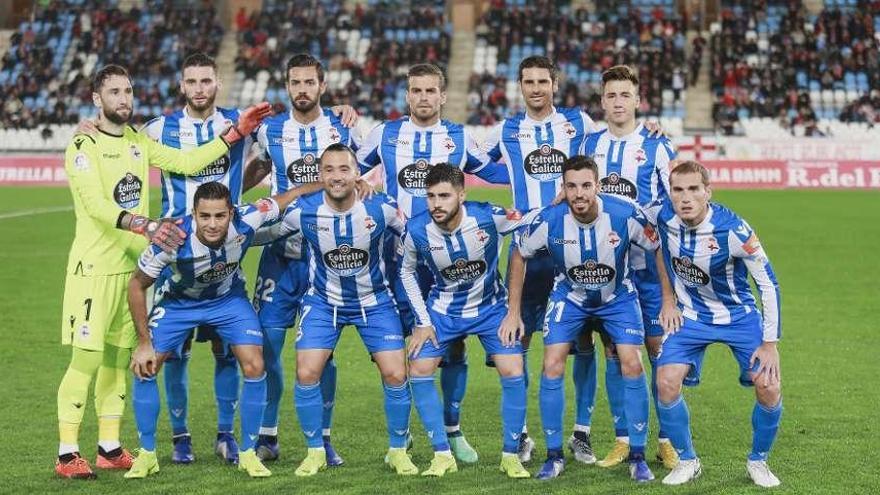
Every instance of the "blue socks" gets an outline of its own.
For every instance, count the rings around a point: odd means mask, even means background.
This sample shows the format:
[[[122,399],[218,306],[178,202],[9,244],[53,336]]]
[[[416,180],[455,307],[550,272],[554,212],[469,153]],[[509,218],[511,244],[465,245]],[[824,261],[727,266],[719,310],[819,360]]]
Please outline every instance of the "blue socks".
[[[187,353],[179,357],[173,357],[166,360],[164,364],[164,381],[168,413],[173,436],[182,435],[188,432],[187,422],[188,410],[188,365],[191,355]]]
[[[696,454],[693,447],[689,423],[689,411],[682,395],[670,403],[659,402],[658,411],[660,422],[664,431],[669,434],[669,438],[673,446],[677,450],[680,460],[691,460],[696,458]]]
[[[624,390],[623,377],[621,372],[619,359],[615,357],[608,357],[606,360],[606,371],[605,380],[608,397],[609,407],[614,424],[615,432],[615,437],[628,437],[628,431],[626,415],[624,407]]]
[[[337,368],[331,354],[331,358],[325,364],[320,381],[320,385],[323,403],[322,419],[323,435],[329,438],[335,402],[337,378]]]
[[[778,429],[782,413],[782,399],[773,407],[766,407],[756,401],[752,415],[753,439],[752,450],[747,458],[750,460],[761,460],[766,461],[770,450],[775,439]]]
[[[287,332],[285,328],[263,328],[264,342],[263,351],[266,373],[266,393],[267,402],[262,420],[261,433],[277,435],[278,418],[281,398],[283,394],[284,376],[281,356]]]
[[[562,430],[563,416],[565,405],[565,397],[563,383],[563,377],[554,378],[550,378],[542,374],[539,393],[539,405],[541,413],[541,418],[548,452],[553,451],[561,451],[563,442],[562,439]]]
[[[297,381],[294,388],[294,398],[295,406],[300,424],[308,447],[313,448],[323,447],[323,441],[321,433],[323,402],[319,383],[304,385]]]
[[[236,358],[230,353],[221,356],[215,354],[215,372],[214,385],[218,411],[218,432],[232,432],[235,413],[235,409],[239,394],[239,367]]]
[[[630,439],[631,453],[635,454],[644,453],[644,448],[647,442],[649,407],[648,393],[645,373],[641,373],[638,377],[623,377],[624,391],[624,407],[627,420],[627,428]]]
[[[520,435],[525,423],[527,402],[525,380],[523,375],[500,378],[502,388],[501,407],[501,412],[503,436],[503,453],[518,453]]]
[[[156,436],[157,424],[160,411],[160,401],[158,385],[155,377],[153,377],[142,380],[135,377],[133,384],[133,399],[134,413],[140,441],[141,447],[145,450],[156,452]]]
[[[582,426],[590,426],[592,414],[594,408],[597,385],[597,368],[594,352],[584,353],[579,352],[574,356],[573,369],[573,379],[575,391],[576,409],[576,424]]]
[[[444,418],[441,409],[440,398],[434,383],[434,375],[429,376],[411,376],[410,381],[412,388],[412,397],[427,434],[435,451],[446,451],[450,448],[443,422]]]
[[[409,421],[411,405],[411,397],[409,383],[405,381],[404,383],[398,386],[389,385],[383,382],[385,405],[386,423],[389,436],[389,443],[391,448],[405,448],[409,431]]]
[[[258,437],[259,430],[266,404],[266,373],[258,378],[245,378],[241,396],[241,412],[240,416],[241,426],[241,432],[240,451],[246,451],[254,448],[255,441]]]
[[[466,392],[468,375],[468,365],[466,356],[463,356],[460,361],[447,361],[441,369],[440,376],[441,387],[443,392],[443,413],[445,425],[451,427],[458,426],[460,422],[460,408]]]

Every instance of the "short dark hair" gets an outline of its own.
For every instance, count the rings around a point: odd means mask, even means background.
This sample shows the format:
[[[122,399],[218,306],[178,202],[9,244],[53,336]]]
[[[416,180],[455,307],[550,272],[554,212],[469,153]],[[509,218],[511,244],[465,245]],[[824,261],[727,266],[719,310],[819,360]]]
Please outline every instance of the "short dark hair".
[[[596,179],[598,180],[598,167],[593,158],[581,155],[576,155],[568,158],[563,162],[562,169],[563,177],[567,171],[577,171],[587,169],[592,171]]]
[[[637,88],[639,85],[639,78],[637,72],[630,67],[625,65],[617,65],[608,69],[602,73],[602,84],[603,88],[609,81],[631,81]]]
[[[431,167],[425,179],[426,187],[431,187],[441,183],[450,183],[456,189],[463,189],[465,180],[464,174],[460,168],[451,165],[447,163],[441,163]]]
[[[522,82],[523,72],[524,70],[530,68],[542,68],[548,70],[552,81],[556,82],[558,78],[558,69],[555,63],[549,58],[545,56],[531,56],[522,60],[519,65],[518,74],[518,80]]]
[[[700,174],[703,185],[708,187],[710,184],[710,173],[706,167],[698,162],[691,160],[677,163],[670,171],[670,182],[672,176],[694,173]]]
[[[220,182],[213,181],[201,184],[195,191],[193,202],[193,209],[198,205],[200,200],[225,200],[230,208],[232,207],[231,194],[229,188]]]
[[[321,159],[329,152],[344,152],[349,154],[357,166],[357,158],[356,154],[353,149],[346,145],[338,142],[329,145],[325,149],[321,154]]]
[[[111,76],[119,76],[126,77],[131,83],[131,78],[127,70],[123,66],[115,64],[108,64],[98,70],[93,77],[91,87],[92,85],[92,91],[99,94],[104,84]]]
[[[409,70],[407,76],[407,87],[409,87],[409,78],[425,76],[438,76],[440,89],[442,91],[446,91],[446,78],[441,68],[436,65],[427,63],[413,65]]]
[[[287,70],[286,74],[289,79],[289,69],[303,67],[315,67],[315,68],[319,82],[324,83],[324,72],[322,63],[315,57],[307,53],[300,53],[290,57],[287,63]]]
[[[181,70],[182,71],[189,67],[211,67],[216,73],[217,69],[217,65],[215,59],[201,52],[197,52],[191,54],[185,58]]]

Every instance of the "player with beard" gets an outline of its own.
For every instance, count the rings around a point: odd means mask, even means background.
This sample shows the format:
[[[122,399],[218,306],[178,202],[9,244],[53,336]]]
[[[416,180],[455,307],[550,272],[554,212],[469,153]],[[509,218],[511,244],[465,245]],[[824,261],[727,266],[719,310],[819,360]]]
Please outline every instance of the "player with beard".
[[[96,376],[95,401],[99,422],[97,467],[103,468],[129,469],[132,458],[119,443],[119,427],[124,408],[126,386],[125,373],[134,343],[134,327],[125,305],[126,281],[136,267],[137,253],[145,248],[145,242],[123,231],[144,235],[168,249],[176,248],[184,234],[171,221],[155,222],[147,218],[149,199],[149,165],[184,174],[193,174],[220,157],[252,131],[271,110],[268,104],[261,104],[241,112],[237,123],[218,130],[217,137],[199,148],[185,152],[157,144],[128,125],[133,109],[133,90],[128,72],[119,65],[108,65],[98,71],[93,80],[93,101],[99,112],[96,137],[76,133],[66,152],[65,167],[74,199],[77,227],[68,262],[63,309],[62,342],[73,346],[71,363],[59,387],[58,404],[60,443],[56,474],[68,478],[91,478],[95,476],[88,462],[79,454],[78,435],[91,379]]]
[[[319,103],[327,88],[322,63],[309,54],[296,54],[289,59],[286,69],[286,86],[292,107],[290,111],[267,119],[257,131],[257,144],[262,151],[261,160],[248,165],[249,182],[256,183],[268,174],[271,181],[271,194],[276,195],[293,188],[318,181],[319,157],[329,145],[338,144],[356,148],[358,141],[355,130],[349,127],[354,110],[345,106],[341,116],[336,115],[337,109],[323,109]],[[263,249],[253,299],[265,335],[264,356],[267,372],[267,405],[257,445],[257,454],[263,461],[276,460],[280,454],[278,438],[278,414],[283,388],[283,371],[281,357],[288,328],[294,327],[303,295],[308,288],[308,246],[304,243],[301,233],[296,233],[285,239],[281,239]],[[320,381],[324,407],[322,431],[328,466],[340,466],[344,461],[330,443],[331,426],[336,392],[336,365],[331,355]],[[357,181],[359,194],[372,189],[364,181]]]
[[[439,163],[449,164],[493,183],[509,183],[506,168],[491,161],[479,147],[464,126],[441,118],[442,107],[446,102],[446,80],[441,68],[431,64],[419,64],[411,67],[408,73],[406,98],[410,114],[397,120],[382,123],[370,132],[363,147],[358,151],[358,158],[364,173],[380,165],[374,173],[384,172],[385,192],[395,199],[406,218],[411,218],[427,210],[426,189],[425,180],[432,166]],[[450,343],[442,364],[441,383],[444,399],[444,421],[453,453],[460,462],[476,463],[479,455],[468,443],[460,429],[460,412],[467,385],[467,357],[463,340]],[[397,269],[391,268],[388,272],[397,298],[405,333],[409,334],[415,323],[411,309],[405,301],[406,297],[397,277]],[[417,276],[424,299],[434,284],[433,274],[425,265],[419,265]],[[393,250],[389,249],[389,264],[394,256]]]

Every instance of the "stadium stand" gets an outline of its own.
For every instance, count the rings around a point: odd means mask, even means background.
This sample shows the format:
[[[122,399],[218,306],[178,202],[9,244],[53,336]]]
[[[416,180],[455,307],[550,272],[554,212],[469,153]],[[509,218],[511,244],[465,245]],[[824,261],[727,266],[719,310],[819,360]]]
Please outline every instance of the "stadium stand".
[[[596,14],[582,7],[574,8],[569,2],[516,0],[511,2],[493,2],[482,18],[477,30],[478,37],[468,98],[470,113],[468,123],[475,125],[490,125],[505,116],[523,110],[517,82],[517,67],[520,59],[537,54],[545,54],[556,60],[562,72],[557,104],[563,106],[582,106],[596,119],[602,118],[598,92],[602,71],[615,64],[630,64],[640,67],[642,101],[641,114],[681,119],[684,115],[684,102],[686,82],[685,36],[672,0],[636,0],[625,2],[595,1]]]

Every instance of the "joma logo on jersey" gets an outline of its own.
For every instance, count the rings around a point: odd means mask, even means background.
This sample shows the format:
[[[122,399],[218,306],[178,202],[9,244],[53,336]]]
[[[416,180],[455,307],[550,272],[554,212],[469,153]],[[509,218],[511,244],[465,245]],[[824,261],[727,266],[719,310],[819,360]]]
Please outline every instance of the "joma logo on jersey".
[[[170,130],[169,135],[173,137],[178,137],[189,138],[194,137],[194,132],[192,131],[171,131]]]
[[[614,280],[616,273],[615,269],[610,266],[599,263],[594,260],[588,260],[583,264],[572,267],[567,272],[569,279],[576,284],[585,288],[595,290],[609,284]]]
[[[461,258],[454,261],[452,265],[448,266],[441,270],[441,275],[446,279],[453,282],[469,282],[477,279],[485,273],[488,265],[482,260],[473,261]]]
[[[300,158],[290,163],[287,168],[287,175],[290,181],[296,184],[303,184],[318,181],[319,169],[319,161],[313,153],[307,153]]]
[[[388,140],[389,144],[396,146],[400,145],[401,146],[408,146],[412,143],[411,142],[407,140],[398,138],[392,138]]]
[[[327,252],[322,256],[327,267],[340,276],[350,276],[355,275],[363,270],[369,264],[369,255],[367,251],[355,248],[347,244],[343,244],[336,248]]]
[[[426,196],[426,178],[432,166],[426,159],[420,159],[415,162],[401,169],[398,173],[398,182],[401,187],[413,196],[420,197]]]
[[[637,199],[637,188],[633,183],[616,173],[612,173],[600,180],[601,188],[602,192],[616,195],[632,199]]]
[[[566,155],[547,144],[543,144],[537,149],[528,154],[525,158],[523,165],[526,172],[535,179],[541,181],[545,181],[554,180],[562,175],[562,165],[566,159]]]
[[[532,138],[532,134],[528,132],[518,132],[509,135],[509,138],[512,139],[518,140],[523,139],[530,139]]]
[[[573,245],[578,243],[578,241],[573,239],[569,239],[557,238],[550,237],[549,239],[552,244],[566,245],[567,244]]]
[[[691,287],[704,286],[710,282],[710,276],[693,263],[690,257],[685,256],[680,257],[672,257],[673,270],[678,278],[687,286]]]
[[[196,276],[196,280],[205,284],[211,284],[225,279],[236,271],[238,267],[238,262],[227,263],[221,261],[216,263],[204,272]]]
[[[126,176],[119,181],[114,188],[113,193],[114,199],[119,206],[124,209],[130,209],[139,205],[143,185],[141,180],[135,175],[127,172]]]

